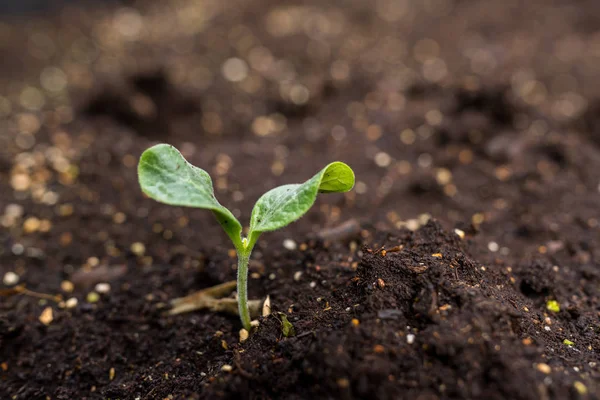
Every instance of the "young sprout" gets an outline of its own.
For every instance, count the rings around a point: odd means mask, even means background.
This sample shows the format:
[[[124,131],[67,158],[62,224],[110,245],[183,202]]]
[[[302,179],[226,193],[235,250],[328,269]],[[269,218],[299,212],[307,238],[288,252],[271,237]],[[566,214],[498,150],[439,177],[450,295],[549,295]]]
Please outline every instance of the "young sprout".
[[[219,203],[215,197],[211,178],[207,172],[188,163],[178,150],[168,144],[160,144],[147,149],[141,156],[138,167],[138,177],[142,191],[150,197],[160,202],[171,205],[203,208],[212,211],[221,226],[232,241],[238,256],[237,290],[238,294],[238,309],[243,327],[250,332],[250,315],[248,307],[247,287],[248,265],[251,253],[261,233],[279,229],[298,219],[312,207],[318,193],[330,193],[347,192],[353,188],[355,179],[352,169],[342,162],[332,162],[303,184],[289,184],[272,189],[260,197],[252,211],[248,235],[243,238],[241,224],[230,211]]]

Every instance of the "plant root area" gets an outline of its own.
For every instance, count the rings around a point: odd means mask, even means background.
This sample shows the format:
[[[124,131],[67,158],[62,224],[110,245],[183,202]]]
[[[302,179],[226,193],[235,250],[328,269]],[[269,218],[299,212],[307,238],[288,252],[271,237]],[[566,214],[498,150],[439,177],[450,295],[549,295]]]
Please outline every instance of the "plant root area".
[[[20,400],[117,399],[600,399],[600,10],[596,1],[502,1],[480,0],[280,2],[275,1],[145,0],[117,2],[60,2],[38,14],[0,13],[0,326],[0,398]],[[247,225],[253,204],[266,191],[281,184],[303,182],[332,160],[346,161],[356,171],[356,187],[347,194],[321,195],[307,215],[287,228],[261,236],[250,262],[249,297],[270,303],[246,336],[237,316],[205,309],[170,315],[171,301],[236,279],[236,257],[231,245],[209,211],[165,206],[143,196],[137,183],[136,164],[143,150],[158,142],[168,142],[213,177],[216,197]]]

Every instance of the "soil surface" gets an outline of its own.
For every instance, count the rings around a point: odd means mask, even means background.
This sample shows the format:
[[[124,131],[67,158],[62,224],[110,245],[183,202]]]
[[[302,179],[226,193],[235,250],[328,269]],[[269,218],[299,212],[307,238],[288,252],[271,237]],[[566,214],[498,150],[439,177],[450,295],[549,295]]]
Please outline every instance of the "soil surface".
[[[596,1],[346,1],[316,2],[177,0],[171,1],[63,2],[44,14],[3,14],[0,20],[0,293],[0,399],[27,399],[562,399],[600,399],[600,8]],[[217,198],[247,225],[253,204],[263,192],[279,184],[302,182],[333,159],[348,162],[356,172],[357,184],[350,194],[320,196],[314,208],[298,222],[260,238],[250,266],[249,293],[255,299],[270,298],[272,310],[243,343],[237,316],[204,311],[168,316],[169,300],[236,278],[235,252],[208,211],[163,206],[141,195],[135,168],[141,151],[158,142],[168,142],[213,176]],[[295,335],[284,336],[282,312],[293,326]]]

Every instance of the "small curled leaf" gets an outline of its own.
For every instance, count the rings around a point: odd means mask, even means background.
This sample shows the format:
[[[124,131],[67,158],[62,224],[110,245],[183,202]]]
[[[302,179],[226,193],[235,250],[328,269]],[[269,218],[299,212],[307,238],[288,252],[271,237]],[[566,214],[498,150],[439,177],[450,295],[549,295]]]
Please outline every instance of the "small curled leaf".
[[[138,167],[138,179],[143,192],[155,200],[170,205],[200,208],[211,210],[228,235],[236,245],[241,243],[240,235],[242,228],[239,222],[228,209],[221,205],[215,197],[211,178],[207,172],[188,163],[178,150],[171,145],[160,144],[147,149],[141,156]]]
[[[347,192],[353,188],[355,180],[354,172],[349,166],[341,162],[334,162],[325,167],[320,173],[322,176],[319,188],[319,193],[336,193]]]
[[[352,169],[347,165],[341,162],[333,162],[325,167],[309,180],[301,184],[293,184],[285,185],[272,189],[259,198],[252,211],[250,226],[250,234],[251,240],[262,232],[271,231],[281,228],[298,219],[308,211],[314,203],[318,193],[336,193],[347,192],[353,188],[355,179]]]
[[[296,335],[295,329],[291,322],[290,323],[285,313],[279,313],[280,319],[281,317],[282,328],[282,332],[285,338],[286,337],[291,337]]]

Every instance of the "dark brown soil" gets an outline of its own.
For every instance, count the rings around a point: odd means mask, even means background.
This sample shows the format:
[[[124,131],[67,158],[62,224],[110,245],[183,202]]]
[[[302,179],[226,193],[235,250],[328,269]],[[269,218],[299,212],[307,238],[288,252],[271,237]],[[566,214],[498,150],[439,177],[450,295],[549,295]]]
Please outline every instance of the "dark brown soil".
[[[114,3],[72,6],[41,15],[5,15],[0,23],[0,272],[0,399],[447,399],[600,399],[600,73],[600,8],[594,1],[347,1],[287,3],[268,1],[224,1],[127,2],[129,9]],[[136,161],[144,149],[157,142],[169,142],[215,178],[216,196],[247,224],[252,205],[263,192],[279,184],[304,181],[330,160],[344,160],[355,169],[358,184],[350,194],[321,196],[306,217],[280,231],[264,235],[253,255],[248,289],[252,298],[270,297],[273,310],[244,343],[239,343],[238,317],[202,311],[167,317],[168,300],[235,278],[235,258],[225,236],[207,211],[162,206],[142,196],[136,182]],[[286,314],[296,335],[284,338],[280,313]],[[109,291],[95,296],[107,282]]]

